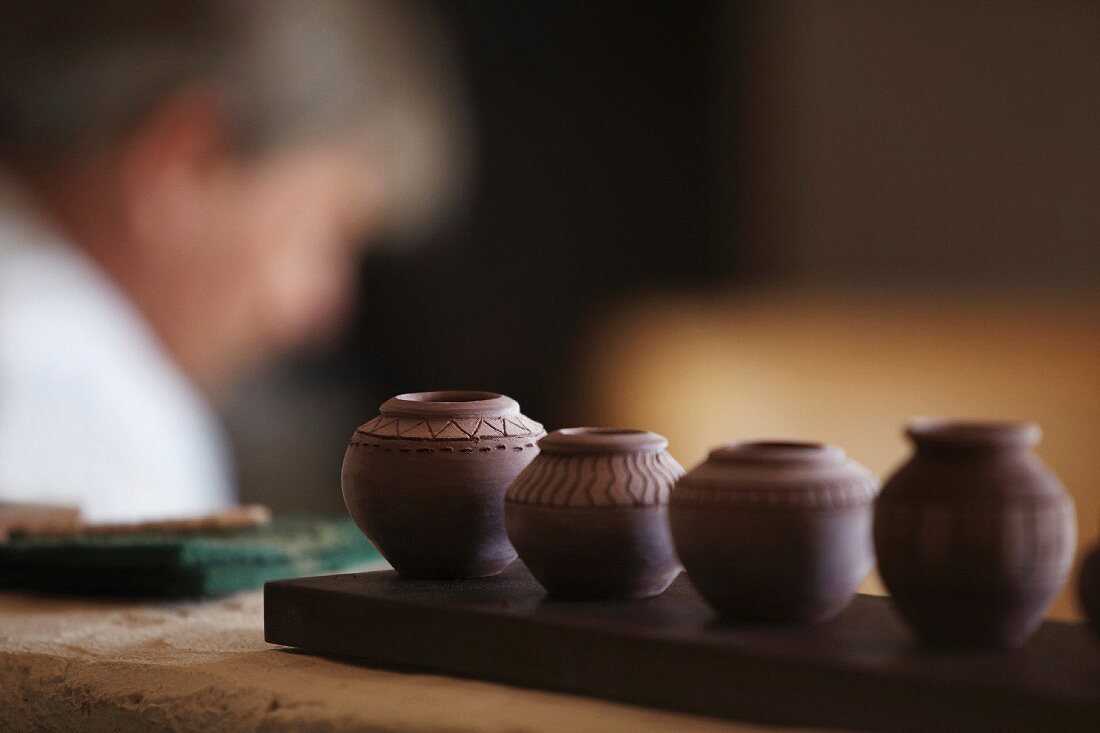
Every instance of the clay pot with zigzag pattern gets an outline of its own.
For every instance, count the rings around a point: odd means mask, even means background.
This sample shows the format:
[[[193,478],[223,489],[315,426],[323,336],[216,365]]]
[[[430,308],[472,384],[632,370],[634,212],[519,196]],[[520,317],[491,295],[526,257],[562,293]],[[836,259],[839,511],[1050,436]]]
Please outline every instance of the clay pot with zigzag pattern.
[[[402,394],[383,403],[379,415],[358,428],[347,446],[341,478],[344,501],[353,520],[398,572],[409,577],[443,579],[483,577],[499,573],[517,557],[504,531],[503,500],[505,489],[538,453],[537,442],[545,433],[541,425],[522,415],[518,404],[506,396],[488,392],[440,391]]]

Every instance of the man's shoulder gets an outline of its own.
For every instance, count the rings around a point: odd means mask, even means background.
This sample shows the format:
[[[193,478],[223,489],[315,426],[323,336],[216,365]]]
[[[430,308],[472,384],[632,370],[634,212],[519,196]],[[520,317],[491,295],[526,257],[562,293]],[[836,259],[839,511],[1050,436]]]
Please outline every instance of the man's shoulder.
[[[63,246],[46,243],[22,246],[8,242],[0,247],[0,363],[11,370],[21,363],[38,369],[50,363],[72,365],[73,360],[93,362],[110,358],[133,359],[136,352],[157,348],[129,306],[97,270],[79,254]]]
[[[0,246],[0,493],[9,498],[49,497],[76,501],[121,515],[127,502],[171,509],[175,505],[159,493],[223,496],[227,493],[224,458],[214,417],[200,394],[170,359],[134,309],[77,253],[66,252],[62,246]]]

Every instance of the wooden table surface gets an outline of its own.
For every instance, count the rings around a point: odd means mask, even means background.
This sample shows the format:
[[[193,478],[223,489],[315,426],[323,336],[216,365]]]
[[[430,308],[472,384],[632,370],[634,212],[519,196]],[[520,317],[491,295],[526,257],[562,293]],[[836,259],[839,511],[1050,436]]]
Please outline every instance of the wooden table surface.
[[[255,592],[215,601],[175,603],[103,601],[0,593],[0,730],[146,731],[151,730],[322,730],[515,732],[520,731],[753,731],[761,728],[589,699],[444,676],[382,670],[292,652],[263,642],[261,593]]]

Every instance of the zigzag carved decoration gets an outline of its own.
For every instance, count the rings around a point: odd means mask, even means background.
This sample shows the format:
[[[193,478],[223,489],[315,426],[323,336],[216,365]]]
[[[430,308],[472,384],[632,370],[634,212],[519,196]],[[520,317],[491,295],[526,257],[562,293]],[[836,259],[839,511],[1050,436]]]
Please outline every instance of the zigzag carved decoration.
[[[411,440],[476,440],[507,437],[541,437],[545,432],[542,425],[516,413],[508,416],[459,419],[442,419],[438,420],[380,415],[361,426],[356,432],[361,435],[383,438],[395,438]]]

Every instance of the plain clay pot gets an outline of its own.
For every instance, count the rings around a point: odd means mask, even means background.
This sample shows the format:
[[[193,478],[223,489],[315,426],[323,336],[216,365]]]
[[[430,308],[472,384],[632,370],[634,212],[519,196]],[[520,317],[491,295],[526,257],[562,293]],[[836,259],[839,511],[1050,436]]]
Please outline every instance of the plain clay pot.
[[[816,623],[831,618],[847,606],[874,563],[871,532],[872,504],[879,488],[877,480],[864,467],[846,457],[839,447],[817,443],[764,441],[735,443],[713,450],[706,461],[687,473],[676,485],[670,503],[670,518],[676,549],[694,586],[725,620],[755,623]]]
[[[504,490],[538,453],[537,442],[545,433],[541,425],[522,415],[516,401],[497,393],[468,391],[439,391],[403,394],[385,401],[378,416],[358,428],[347,446],[341,478],[345,506],[358,526],[399,573],[409,577],[443,579],[483,577],[500,573],[517,556],[506,536],[503,519]]]
[[[1074,505],[1057,478],[1032,450],[1042,437],[1039,427],[1031,423],[1004,423],[922,419],[911,422],[906,432],[915,445],[914,454],[886,483],[876,509],[875,538],[880,574],[900,613],[926,645],[1012,648],[1021,645],[1041,623],[1044,613],[1067,579],[1075,550],[1076,529]]]
[[[507,533],[532,575],[556,598],[630,600],[654,596],[664,591],[680,572],[668,525],[667,505],[671,488],[684,470],[667,452],[667,439],[648,431],[599,428],[568,428],[551,433],[539,442],[540,453],[509,488],[504,502]]]

